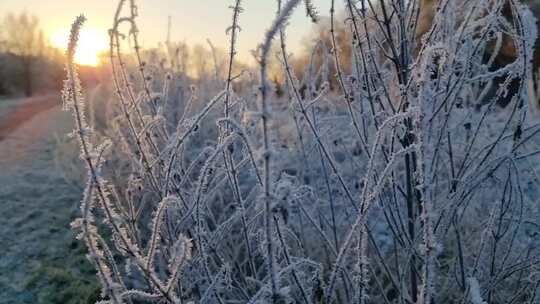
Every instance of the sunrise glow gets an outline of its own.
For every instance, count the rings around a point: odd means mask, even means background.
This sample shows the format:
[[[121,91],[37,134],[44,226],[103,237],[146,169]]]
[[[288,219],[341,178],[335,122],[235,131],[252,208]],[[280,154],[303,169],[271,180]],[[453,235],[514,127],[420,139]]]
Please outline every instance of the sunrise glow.
[[[100,65],[100,55],[107,50],[108,42],[106,31],[101,29],[89,28],[83,28],[80,35],[77,51],[75,58],[75,62],[80,65],[95,66]],[[67,45],[69,36],[69,32],[62,30],[63,31],[58,31],[52,34],[50,39],[52,44],[57,48],[64,49]]]

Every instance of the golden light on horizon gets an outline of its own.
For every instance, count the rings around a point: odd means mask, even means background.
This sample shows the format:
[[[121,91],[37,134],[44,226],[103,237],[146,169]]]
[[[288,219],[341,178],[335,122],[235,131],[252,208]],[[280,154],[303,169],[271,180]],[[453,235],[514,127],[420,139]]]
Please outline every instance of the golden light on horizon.
[[[83,28],[80,34],[79,41],[75,57],[75,62],[80,65],[94,66],[98,66],[100,63],[99,55],[108,49],[108,39],[106,31],[93,28]],[[68,43],[69,35],[69,31],[62,30],[53,33],[50,38],[52,45],[60,49],[65,49]]]

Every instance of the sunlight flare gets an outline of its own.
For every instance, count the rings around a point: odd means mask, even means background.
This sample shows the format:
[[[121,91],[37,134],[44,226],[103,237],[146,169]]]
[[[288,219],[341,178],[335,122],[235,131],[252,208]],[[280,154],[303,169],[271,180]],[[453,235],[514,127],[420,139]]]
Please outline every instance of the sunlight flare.
[[[95,66],[100,65],[100,54],[107,50],[108,42],[106,31],[94,28],[89,28],[87,29],[83,29],[80,34],[79,46],[75,58],[75,62],[80,65]],[[69,37],[69,31],[62,30],[56,32],[51,35],[51,42],[56,48],[64,49],[67,45]]]

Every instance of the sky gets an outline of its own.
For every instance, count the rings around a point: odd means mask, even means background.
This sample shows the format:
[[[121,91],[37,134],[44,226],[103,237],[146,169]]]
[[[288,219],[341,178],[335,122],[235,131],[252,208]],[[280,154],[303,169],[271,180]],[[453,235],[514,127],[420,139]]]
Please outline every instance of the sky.
[[[210,39],[214,45],[225,49],[228,42],[228,37],[225,33],[226,28],[230,26],[233,11],[228,7],[234,4],[234,0],[138,0],[139,14],[138,23],[140,31],[140,36],[143,47],[154,47],[159,42],[165,41],[167,34],[168,15],[172,19],[171,36],[171,41],[184,41],[190,45],[198,43],[207,45],[206,39]],[[86,15],[88,20],[85,26],[86,35],[90,36],[87,48],[106,48],[107,42],[107,29],[110,28],[117,1],[113,0],[0,0],[0,16],[8,12],[19,12],[26,11],[39,17],[41,26],[53,44],[64,44],[69,31],[70,24],[76,16],[82,13]],[[276,0],[243,0],[244,11],[240,17],[240,25],[242,29],[238,42],[238,57],[246,61],[251,58],[250,50],[254,49],[262,40],[265,31],[270,25],[276,12]],[[291,20],[288,32],[289,51],[300,51],[302,38],[306,37],[313,25],[305,15],[304,5],[298,7]],[[313,0],[321,15],[329,15],[330,0]]]

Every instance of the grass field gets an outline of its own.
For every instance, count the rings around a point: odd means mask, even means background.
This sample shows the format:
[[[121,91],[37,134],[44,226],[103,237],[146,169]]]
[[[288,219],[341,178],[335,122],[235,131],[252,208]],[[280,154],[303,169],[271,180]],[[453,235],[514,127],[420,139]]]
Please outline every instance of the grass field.
[[[77,211],[77,205],[80,198],[80,189],[76,182],[67,182],[63,176],[64,172],[55,165],[55,155],[60,152],[56,136],[63,136],[71,127],[70,116],[60,110],[58,97],[53,95],[31,100],[0,100],[0,125],[6,126],[6,118],[18,112],[26,116],[16,125],[10,125],[8,131],[0,142],[0,211],[0,247],[2,251],[0,257],[0,303],[93,303],[99,291],[93,276],[93,270],[86,258],[84,246],[75,240],[74,233],[70,230],[69,223]],[[47,106],[34,104],[43,101]],[[48,104],[55,104],[52,108]]]

